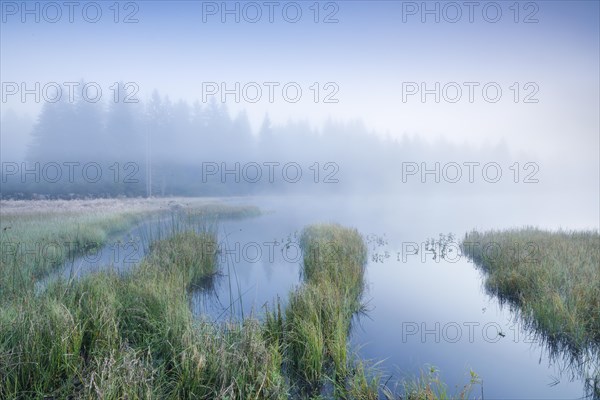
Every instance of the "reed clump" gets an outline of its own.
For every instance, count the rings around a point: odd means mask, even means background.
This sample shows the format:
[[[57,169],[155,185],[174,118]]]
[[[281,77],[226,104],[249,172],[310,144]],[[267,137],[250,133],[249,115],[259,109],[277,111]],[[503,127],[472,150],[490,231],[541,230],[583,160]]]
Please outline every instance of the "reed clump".
[[[335,224],[320,224],[306,227],[300,235],[300,244],[304,257],[302,268],[303,284],[291,293],[284,314],[280,311],[267,314],[266,324],[270,339],[274,337],[285,355],[285,366],[295,384],[295,389],[306,395],[314,395],[320,392],[324,384],[330,383],[337,397],[343,397],[352,393],[353,398],[377,398],[378,377],[367,377],[365,369],[356,368],[349,358],[348,341],[352,317],[364,307],[361,300],[365,284],[364,276],[367,251],[364,241],[358,231]]]

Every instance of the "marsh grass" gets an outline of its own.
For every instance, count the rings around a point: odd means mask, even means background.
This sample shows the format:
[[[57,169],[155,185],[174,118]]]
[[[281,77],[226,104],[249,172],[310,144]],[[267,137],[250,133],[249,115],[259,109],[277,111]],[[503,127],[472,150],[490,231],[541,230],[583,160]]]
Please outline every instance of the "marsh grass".
[[[86,275],[80,279],[50,281],[43,292],[15,289],[11,296],[4,297],[0,311],[0,398],[71,398],[136,399],[157,398],[285,398],[286,388],[281,372],[281,356],[278,346],[267,345],[262,327],[257,321],[247,320],[240,324],[219,324],[195,319],[189,308],[189,291],[196,283],[212,276],[217,272],[215,214],[236,217],[246,215],[242,207],[230,211],[224,206],[188,213],[184,210],[171,210],[161,218],[171,219],[167,231],[158,230],[161,241],[151,241],[146,259],[126,273],[104,270]],[[116,214],[91,216],[54,214],[34,215],[26,213],[12,216],[10,233],[17,233],[20,240],[46,242],[63,232],[62,238],[101,242],[112,232],[129,226],[126,215]],[[22,275],[31,274],[30,280],[46,271],[38,265],[23,265],[23,258],[12,260]],[[10,286],[11,273],[1,276],[2,287]]]
[[[355,229],[346,228],[336,224],[322,224],[306,227],[300,235],[300,246],[304,255],[302,270],[303,284],[291,293],[284,314],[278,302],[276,311],[266,313],[267,336],[274,342],[279,344],[285,356],[285,367],[293,383],[293,388],[299,396],[316,396],[322,391],[325,384],[330,384],[334,391],[334,397],[369,398],[377,397],[378,378],[368,378],[365,369],[356,367],[349,357],[348,340],[353,315],[363,309],[361,299],[364,288],[364,275],[367,251],[363,238]]]
[[[347,399],[368,400],[377,400],[379,397],[379,391],[381,387],[380,379],[381,379],[376,365],[367,364],[367,363],[361,360],[356,360],[351,363],[352,367],[347,376],[345,386],[337,389],[337,393],[345,393]]]
[[[98,249],[113,236],[131,227],[141,217],[139,213],[127,213],[107,214],[84,213],[78,214],[44,214],[8,215],[2,216],[2,229],[0,233],[0,248],[2,252],[0,259],[0,303],[3,299],[19,297],[25,292],[33,291],[35,282],[61,266],[77,255]]]
[[[597,231],[568,232],[564,231],[550,232],[532,228],[524,228],[504,231],[472,232],[466,235],[462,245],[463,250],[485,274],[485,288],[492,294],[498,296],[501,301],[509,304],[549,350],[552,358],[566,358],[569,365],[591,382],[590,391],[599,399],[600,365],[600,235]]]
[[[155,265],[160,266],[160,272],[169,275],[173,275],[182,280],[187,290],[216,274],[218,269],[217,256],[217,248],[216,233],[207,229],[199,232],[191,231],[185,231],[174,235],[164,240],[155,242],[150,245],[149,263],[145,265]]]
[[[199,217],[203,219],[210,218],[219,220],[224,219],[236,219],[256,217],[262,214],[262,211],[257,206],[241,205],[228,205],[217,203],[210,204],[207,204],[201,207],[196,207],[188,211],[188,214],[192,217]]]
[[[481,233],[473,231],[466,236],[463,242],[463,249],[486,274],[485,289],[504,300],[519,307],[522,316],[551,341],[560,343],[574,350],[583,349],[590,345],[600,346],[600,237],[599,232],[548,232],[532,228],[519,230],[495,231]]]
[[[263,328],[257,321],[247,320],[240,324],[217,325],[210,322],[195,320],[189,308],[187,290],[200,275],[215,273],[216,260],[191,262],[193,252],[207,242],[216,241],[216,236],[208,231],[203,234],[184,232],[180,235],[154,245],[152,253],[137,267],[126,275],[107,271],[91,274],[79,280],[53,282],[40,296],[28,296],[20,303],[12,303],[0,310],[0,398],[64,397],[117,399],[128,398],[284,398],[286,385],[281,373],[281,356],[278,346],[270,346],[264,338]]]
[[[217,221],[224,218],[236,219],[260,215],[258,207],[241,205],[231,206],[197,200],[183,201],[152,199],[148,200],[119,200],[3,202],[0,227],[0,303],[12,299],[17,300],[25,293],[34,291],[36,283],[54,271],[84,254],[89,254],[99,250],[120,234],[145,221],[147,226],[151,221],[156,225],[155,229],[141,229],[142,241],[145,246],[186,230],[203,229],[214,229]]]
[[[140,263],[123,274],[110,269],[88,274],[79,279],[50,281],[44,291],[16,290],[5,298],[0,309],[0,398],[26,399],[30,398],[173,399],[262,399],[309,398],[377,399],[382,388],[377,370],[357,359],[347,345],[353,317],[364,309],[362,300],[365,283],[366,246],[358,231],[337,225],[312,225],[301,233],[301,246],[304,256],[301,285],[289,295],[286,309],[279,300],[266,310],[262,323],[250,317],[221,323],[195,318],[189,307],[190,290],[217,272],[217,236],[215,211],[220,216],[246,216],[247,212],[237,208],[229,213],[223,207],[189,213],[177,209],[159,217],[165,224],[146,236],[149,253]],[[65,231],[83,241],[103,239],[110,231],[129,225],[122,215],[100,215],[97,220],[77,216],[63,222],[76,224]],[[37,222],[21,220],[26,226],[19,231],[38,240],[48,240],[58,225],[44,216]],[[421,385],[410,393],[429,393],[430,383]],[[23,268],[37,268],[19,265],[23,260],[16,259],[14,264]],[[1,275],[3,287],[11,276]],[[230,286],[236,285],[230,272]]]

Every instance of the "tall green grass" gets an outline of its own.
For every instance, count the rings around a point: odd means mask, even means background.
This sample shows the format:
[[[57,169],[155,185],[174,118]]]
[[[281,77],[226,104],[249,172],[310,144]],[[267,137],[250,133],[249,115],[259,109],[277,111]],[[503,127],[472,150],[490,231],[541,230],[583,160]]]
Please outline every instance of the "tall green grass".
[[[155,242],[150,245],[149,260],[143,266],[160,266],[156,272],[163,274],[163,279],[173,278],[182,280],[182,285],[188,289],[206,279],[210,278],[217,273],[218,265],[216,258],[218,245],[215,232],[208,230],[198,231],[186,231],[175,234],[167,239]]]
[[[197,259],[199,249],[212,248],[217,236],[212,232],[183,232],[178,235],[153,245],[151,253],[139,266],[126,275],[105,271],[89,275],[79,280],[54,282],[39,296],[28,296],[20,303],[13,302],[0,310],[0,398],[41,398],[45,396],[113,399],[132,398],[236,398],[285,398],[286,388],[281,372],[281,355],[277,346],[269,346],[264,338],[263,329],[257,321],[247,320],[241,325],[215,325],[209,322],[195,320],[189,308],[187,290],[196,280],[216,272],[216,258]]]
[[[377,398],[378,378],[374,376],[368,378],[364,368],[356,368],[350,360],[347,342],[353,315],[363,308],[361,299],[364,288],[364,275],[367,252],[366,246],[358,231],[335,224],[311,225],[304,229],[300,237],[300,246],[304,255],[302,269],[303,285],[291,293],[284,314],[279,307],[277,312],[267,313],[266,322],[268,337],[280,345],[285,356],[285,367],[293,383],[293,388],[301,396],[318,396],[326,383],[333,388],[335,397]]]

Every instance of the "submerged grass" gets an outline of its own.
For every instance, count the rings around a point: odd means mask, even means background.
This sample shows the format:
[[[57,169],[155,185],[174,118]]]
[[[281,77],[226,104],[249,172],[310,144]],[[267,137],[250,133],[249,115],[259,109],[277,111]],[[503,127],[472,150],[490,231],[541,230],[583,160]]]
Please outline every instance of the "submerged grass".
[[[456,389],[454,392],[450,392],[446,384],[441,380],[439,370],[431,365],[428,369],[421,371],[419,376],[411,379],[406,379],[397,385],[401,387],[395,390],[402,394],[396,394],[388,388],[385,388],[383,392],[386,399],[391,400],[397,399],[402,400],[464,400],[472,398],[474,387],[482,384],[480,377],[473,371],[469,371],[469,381],[461,387]],[[484,399],[483,392],[481,398]]]

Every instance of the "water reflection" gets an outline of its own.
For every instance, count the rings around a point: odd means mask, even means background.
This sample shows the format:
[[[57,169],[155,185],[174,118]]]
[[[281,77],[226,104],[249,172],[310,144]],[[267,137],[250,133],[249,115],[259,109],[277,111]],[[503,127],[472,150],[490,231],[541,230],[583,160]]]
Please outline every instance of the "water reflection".
[[[486,293],[498,300],[500,307],[507,307],[513,317],[514,323],[522,325],[537,346],[541,347],[546,354],[549,364],[553,365],[558,374],[552,377],[553,381],[548,384],[554,386],[560,383],[563,378],[571,381],[579,380],[584,382],[584,397],[596,400],[600,399],[600,343],[589,340],[583,343],[576,341],[566,334],[550,334],[539,324],[531,313],[523,312],[518,298],[504,294],[498,289],[484,283]],[[488,276],[485,268],[475,261],[474,266],[481,270],[483,279],[486,280]]]
[[[496,291],[490,290],[486,288],[487,293],[497,298],[501,307],[507,307],[514,316],[514,324],[520,324],[527,331],[531,341],[543,349],[548,359],[548,363],[554,366],[557,374],[552,377],[553,381],[549,385],[553,386],[559,384],[564,378],[571,381],[578,380],[584,382],[585,397],[596,400],[600,399],[600,346],[596,343],[576,344],[565,335],[550,335],[539,326],[533,317],[522,312],[520,307],[514,300],[502,296]]]

